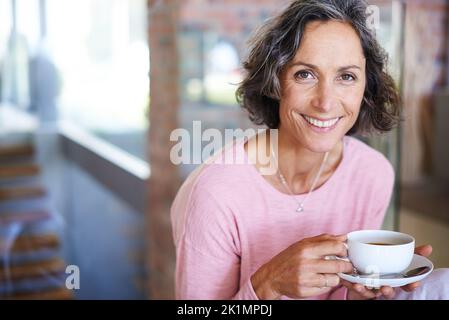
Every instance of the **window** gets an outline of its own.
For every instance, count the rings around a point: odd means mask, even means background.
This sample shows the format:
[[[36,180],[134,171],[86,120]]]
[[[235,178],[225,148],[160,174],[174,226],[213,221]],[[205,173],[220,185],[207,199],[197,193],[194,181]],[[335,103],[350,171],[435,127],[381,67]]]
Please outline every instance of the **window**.
[[[243,77],[243,71],[241,67],[241,62],[244,58],[248,50],[247,42],[252,32],[268,18],[281,10],[290,2],[289,0],[265,1],[261,3],[255,0],[241,1],[223,1],[185,0],[180,3],[180,25],[179,32],[182,97],[183,107],[215,109],[224,107],[229,111],[238,111],[235,95],[236,90]],[[238,119],[233,122],[242,122]]]
[[[4,0],[0,0],[0,56],[0,101],[5,101],[5,86],[6,88],[5,80],[6,72],[5,67],[10,64],[7,62],[8,57],[8,51],[10,39],[13,23],[11,13],[12,13],[11,2]]]
[[[147,4],[145,0],[0,0],[0,109],[7,105],[35,114],[45,128],[46,122],[52,124],[61,118],[89,130],[141,159],[137,159],[99,140],[72,126],[58,127],[51,125],[46,133],[62,136],[64,145],[70,144],[70,148],[50,148],[54,151],[63,151],[70,160],[76,162],[72,150],[83,150],[83,156],[93,158],[86,170],[94,173],[99,166],[108,168],[106,179],[111,178],[112,172],[142,186],[149,175],[149,167],[145,160],[147,122],[145,113],[149,102],[149,52],[147,42]],[[28,133],[30,123],[35,130],[34,117],[23,116],[23,112],[10,112],[10,108],[5,108],[6,117],[2,117],[8,128],[21,129],[24,122]]]
[[[47,15],[48,45],[60,75],[61,87],[58,103],[60,117],[71,121],[97,134],[130,152],[143,158],[145,153],[144,140],[147,124],[146,113],[149,103],[149,51],[147,41],[146,0],[79,0],[75,1],[47,0]]]
[[[237,85],[243,78],[242,71],[240,67],[240,58],[237,50],[230,40],[221,37],[214,32],[191,29],[187,29],[181,32],[180,40],[182,53],[181,68],[182,100],[187,103],[198,103],[212,105],[232,106],[236,104],[235,96],[235,92]]]
[[[0,42],[1,101],[10,103],[23,109],[27,109],[30,101],[29,90],[28,67],[28,60],[30,53],[35,50],[39,39],[39,16],[35,13],[39,11],[39,4],[38,0],[18,0],[14,1],[8,0],[0,0]]]
[[[42,122],[64,119],[76,124],[116,144],[135,155],[145,158],[145,133],[148,123],[146,116],[149,103],[149,51],[147,39],[147,4],[144,0],[0,0],[0,87],[1,101],[13,104],[38,115]]]

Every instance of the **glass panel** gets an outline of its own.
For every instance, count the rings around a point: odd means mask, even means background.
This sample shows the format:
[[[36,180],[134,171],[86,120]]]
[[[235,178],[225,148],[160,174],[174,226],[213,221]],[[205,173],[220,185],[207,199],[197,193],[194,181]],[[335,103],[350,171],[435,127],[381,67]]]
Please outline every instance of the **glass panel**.
[[[8,44],[11,32],[13,27],[12,14],[12,8],[10,0],[0,0],[0,58],[0,65],[3,66],[6,53],[8,49]]]
[[[145,158],[145,134],[148,122],[146,116],[149,100],[149,52],[147,40],[147,1],[140,0],[0,0],[0,87],[1,101],[11,103],[36,114],[42,122],[50,122],[60,118],[67,120],[93,132],[137,156]]]
[[[201,131],[211,128],[219,129],[226,144],[225,129],[239,128],[243,129],[256,128],[237,104],[235,97],[235,92],[237,85],[243,78],[241,63],[247,53],[247,42],[251,34],[264,20],[278,12],[289,0],[280,0],[258,6],[250,2],[222,2],[188,0],[182,1],[181,8],[179,32],[179,59],[181,75],[180,79],[182,104],[180,118],[181,126],[192,133],[194,129],[193,121],[201,119]],[[195,165],[186,165],[181,167],[182,173],[184,177],[195,168]],[[196,151],[201,153],[201,149],[194,149],[192,145],[191,154]],[[196,158],[201,158],[201,155],[191,155]]]
[[[213,108],[224,106],[232,108],[236,108],[235,92],[237,85],[244,77],[240,66],[248,47],[247,42],[251,33],[267,19],[282,9],[291,0],[265,1],[263,5],[257,6],[250,2],[235,2],[184,0],[181,4],[180,26],[179,31],[182,99],[184,105]]]
[[[375,0],[372,3],[379,6],[380,27],[375,31],[379,41],[382,46],[387,52],[389,56],[389,61],[388,70],[393,77],[397,84],[400,84],[402,70],[401,59],[401,42],[403,31],[402,17],[403,13],[403,8],[399,1],[384,2],[378,5]],[[372,136],[365,141],[384,154],[392,164],[396,172],[399,173],[399,129],[395,129],[387,134],[380,136]],[[392,230],[398,228],[398,216],[399,212],[398,201],[399,197],[397,188],[396,187],[392,197],[391,203],[384,221],[383,228]]]
[[[5,101],[5,76],[6,72],[5,68],[9,64],[7,60],[8,56],[8,45],[13,25],[12,16],[12,9],[10,0],[0,0],[0,102]]]
[[[180,62],[181,75],[180,80],[183,101],[196,102],[205,102],[205,93],[203,80],[204,78],[203,57],[204,53],[203,46],[203,34],[200,29],[190,28],[185,28],[181,33],[179,40],[179,46],[182,50],[180,54],[181,57]]]
[[[240,67],[240,60],[236,48],[230,41],[225,38],[222,39],[217,35],[213,33],[206,33],[205,50],[206,48],[205,63],[206,67],[205,72],[204,82],[206,94],[206,99],[208,103],[222,105],[232,105],[236,103],[235,96],[236,85],[243,79]]]
[[[1,41],[0,48],[0,57],[2,63],[0,68],[1,88],[1,101],[10,103],[23,109],[28,108],[30,99],[29,92],[29,81],[28,77],[29,67],[29,57],[31,52],[36,49],[39,38],[39,18],[38,14],[39,0],[1,0],[0,9],[0,37]]]
[[[220,37],[217,32],[192,28],[187,28],[181,32],[180,42],[182,50],[181,54],[186,58],[181,59],[181,79],[182,97],[185,102],[198,102],[210,105],[220,105],[231,106],[236,105],[235,94],[236,86],[242,79],[242,75],[240,67],[240,58],[236,48],[229,39]]]
[[[39,11],[39,0],[15,0],[17,13],[17,18],[16,22],[17,28],[17,33],[25,38],[30,52],[35,50],[40,40],[40,34]]]
[[[61,118],[69,120],[107,139],[134,154],[143,158],[145,157],[144,137],[147,125],[146,112],[149,101],[149,53],[147,41],[146,0],[87,0],[75,1],[47,0],[48,47],[59,72],[61,87],[58,104]]]

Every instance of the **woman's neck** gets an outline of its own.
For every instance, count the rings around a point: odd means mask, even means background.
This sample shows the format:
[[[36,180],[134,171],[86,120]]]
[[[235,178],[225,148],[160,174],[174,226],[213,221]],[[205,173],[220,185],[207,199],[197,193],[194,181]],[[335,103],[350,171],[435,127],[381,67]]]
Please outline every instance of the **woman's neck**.
[[[284,129],[280,128],[278,131],[278,153],[277,155],[279,168],[292,191],[296,194],[308,192],[319,171],[321,165],[325,156],[325,153],[314,152],[308,149],[292,136]],[[340,162],[342,156],[343,146],[341,140],[329,153],[328,157],[324,166],[316,188],[325,182],[335,170]]]

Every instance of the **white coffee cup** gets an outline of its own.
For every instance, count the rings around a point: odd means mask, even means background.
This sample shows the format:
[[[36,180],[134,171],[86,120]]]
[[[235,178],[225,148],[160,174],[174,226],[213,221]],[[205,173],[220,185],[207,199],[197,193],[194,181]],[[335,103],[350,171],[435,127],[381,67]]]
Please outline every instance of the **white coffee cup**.
[[[359,273],[368,274],[373,274],[394,273],[401,272],[409,266],[413,258],[415,246],[415,240],[412,236],[398,232],[382,230],[362,230],[349,233],[347,236],[348,256],[350,261]]]

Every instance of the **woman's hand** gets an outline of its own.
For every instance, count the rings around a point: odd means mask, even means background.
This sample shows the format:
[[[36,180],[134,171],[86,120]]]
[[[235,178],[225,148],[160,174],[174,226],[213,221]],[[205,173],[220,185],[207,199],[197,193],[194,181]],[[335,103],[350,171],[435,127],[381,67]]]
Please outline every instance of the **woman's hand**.
[[[347,299],[350,300],[362,300],[375,299],[383,296],[388,299],[392,299],[394,297],[395,293],[394,289],[389,286],[383,286],[379,289],[370,289],[366,287],[361,284],[356,284],[349,282],[345,280],[341,280],[342,285],[348,288],[348,292]]]
[[[431,245],[422,245],[424,246],[416,247],[415,250],[415,254],[427,257],[431,255],[433,249]],[[418,281],[418,282],[411,283],[405,286],[402,286],[401,289],[407,292],[411,292],[413,291],[421,285],[421,282]]]
[[[354,284],[344,280],[342,280],[342,284],[349,289],[348,296],[348,300],[353,300],[374,299],[383,296],[388,299],[392,299],[395,295],[395,291],[392,287],[388,286],[383,286],[379,289],[373,289],[371,290],[364,286],[360,284]],[[432,247],[429,245],[425,245],[415,248],[415,253],[422,256],[428,257],[432,252]],[[411,292],[420,286],[421,282],[414,282],[400,288],[407,292]]]
[[[296,299],[300,299],[327,293],[334,287],[340,284],[340,277],[335,273],[352,271],[352,264],[346,261],[334,260],[324,260],[323,258],[328,255],[347,256],[347,251],[344,242],[346,239],[346,235],[335,236],[333,235],[324,234],[319,236],[304,239],[292,245],[277,255],[264,265],[251,277],[251,281],[256,294],[260,299],[277,299],[281,296],[286,296]]]

